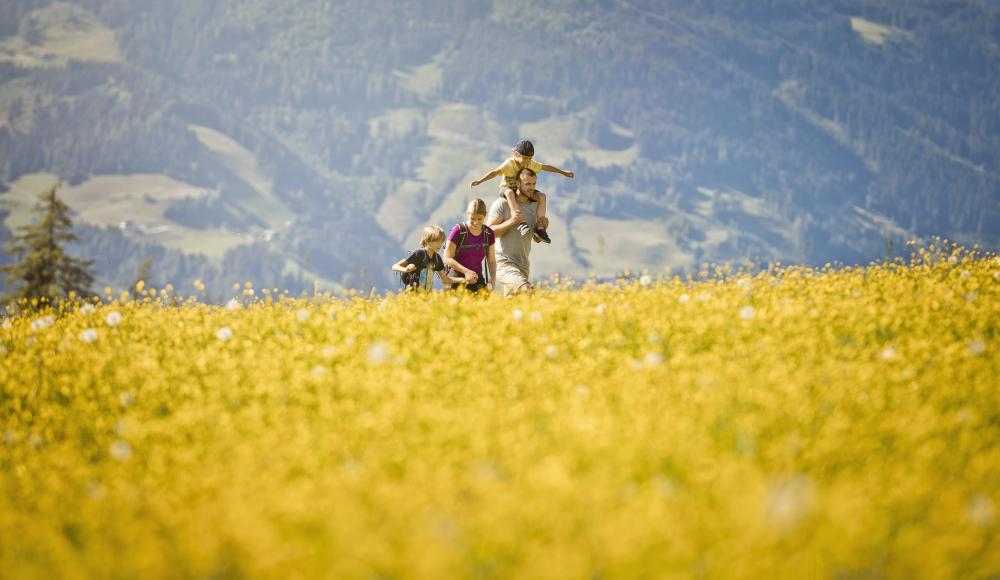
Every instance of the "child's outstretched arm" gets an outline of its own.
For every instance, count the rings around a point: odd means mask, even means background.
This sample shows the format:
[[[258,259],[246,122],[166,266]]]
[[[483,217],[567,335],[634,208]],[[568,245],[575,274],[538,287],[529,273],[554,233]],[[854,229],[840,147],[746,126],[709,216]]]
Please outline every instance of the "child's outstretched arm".
[[[574,172],[570,171],[563,170],[555,166],[551,165],[544,164],[540,167],[542,171],[557,173],[569,178],[574,178]]]
[[[477,180],[471,182],[470,187],[475,187],[500,175],[501,175],[500,168],[495,168],[497,169],[492,170],[485,175],[481,178]]]
[[[439,270],[438,273],[441,281],[443,285],[447,288],[453,284],[458,284],[466,282],[465,278],[461,277],[457,277],[449,276],[445,273],[445,270]]]

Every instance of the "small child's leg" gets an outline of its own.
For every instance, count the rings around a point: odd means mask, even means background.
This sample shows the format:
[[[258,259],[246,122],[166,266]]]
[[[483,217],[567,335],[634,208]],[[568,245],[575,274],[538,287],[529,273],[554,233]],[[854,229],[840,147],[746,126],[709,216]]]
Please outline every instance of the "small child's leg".
[[[542,192],[536,192],[538,200],[537,222],[541,224],[545,223],[546,210],[547,204],[547,196]],[[537,227],[535,233],[540,240],[545,243],[551,243],[551,239],[547,233],[546,228]]]
[[[512,214],[516,211],[520,211],[520,207],[517,202],[515,193],[512,189],[505,187],[502,193],[508,204]],[[518,231],[523,235],[529,235],[531,231],[527,224],[522,221],[517,226]]]

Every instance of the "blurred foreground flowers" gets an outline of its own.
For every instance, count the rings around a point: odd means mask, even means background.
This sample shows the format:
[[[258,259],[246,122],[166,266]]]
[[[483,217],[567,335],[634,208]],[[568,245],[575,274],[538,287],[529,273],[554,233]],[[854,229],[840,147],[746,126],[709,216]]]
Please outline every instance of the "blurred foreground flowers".
[[[925,254],[911,263],[837,269],[776,268],[754,275],[719,271],[690,280],[643,278],[601,285],[560,282],[529,300],[473,299],[444,294],[367,299],[290,299],[279,294],[243,295],[221,308],[154,297],[138,302],[122,298],[5,318],[0,343],[0,565],[5,577],[93,576],[530,577],[983,577],[1000,573],[1000,389],[1000,261],[956,250],[940,259]]]

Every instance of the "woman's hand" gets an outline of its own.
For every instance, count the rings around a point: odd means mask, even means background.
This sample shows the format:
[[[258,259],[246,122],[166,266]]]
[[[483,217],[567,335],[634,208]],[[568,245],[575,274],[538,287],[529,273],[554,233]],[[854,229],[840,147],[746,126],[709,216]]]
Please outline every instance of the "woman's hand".
[[[478,274],[475,272],[469,271],[464,274],[465,280],[467,283],[472,284],[476,283],[478,279]]]

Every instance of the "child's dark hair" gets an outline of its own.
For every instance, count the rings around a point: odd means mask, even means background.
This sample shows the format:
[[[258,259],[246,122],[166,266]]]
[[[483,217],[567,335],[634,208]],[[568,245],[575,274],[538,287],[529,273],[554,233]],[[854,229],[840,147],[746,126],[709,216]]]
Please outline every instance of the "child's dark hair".
[[[522,156],[531,157],[534,155],[534,149],[533,145],[530,141],[526,140],[520,140],[515,144],[514,149],[517,152]]]

